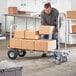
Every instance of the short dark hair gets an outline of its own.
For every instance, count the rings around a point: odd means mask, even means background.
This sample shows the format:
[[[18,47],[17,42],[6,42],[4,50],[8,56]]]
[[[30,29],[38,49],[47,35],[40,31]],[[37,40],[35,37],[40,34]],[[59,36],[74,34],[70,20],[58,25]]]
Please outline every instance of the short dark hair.
[[[46,3],[44,6],[44,8],[52,7],[51,6],[51,4],[50,3]]]

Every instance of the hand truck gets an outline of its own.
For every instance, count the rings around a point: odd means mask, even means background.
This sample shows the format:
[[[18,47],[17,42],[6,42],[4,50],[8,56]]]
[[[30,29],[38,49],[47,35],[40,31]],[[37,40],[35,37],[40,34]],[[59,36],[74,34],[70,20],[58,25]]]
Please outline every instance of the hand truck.
[[[67,62],[67,59],[69,52],[67,48],[66,37],[66,31],[65,32],[65,49],[63,50],[61,50],[60,45],[60,25],[61,27],[63,20],[66,25],[66,15],[64,13],[60,13],[58,17],[58,50],[55,50],[51,51],[53,50],[46,52],[43,51],[43,55],[41,56],[46,56],[46,53],[56,53],[56,56],[55,54],[53,55],[52,55],[55,60],[56,65],[57,64],[60,64],[62,62]],[[22,50],[14,49],[10,48],[8,52],[8,57],[11,59],[16,59],[17,55],[19,55],[21,57],[25,56],[26,52],[27,51],[20,49]],[[14,29],[15,29],[17,25],[15,24],[13,25],[11,25],[10,28],[10,40],[12,38],[13,34],[12,33]],[[66,29],[66,28],[65,26],[65,31]],[[35,50],[34,51],[35,53]],[[32,50],[32,52],[33,52],[33,51]],[[38,51],[37,50],[37,52],[38,52]]]

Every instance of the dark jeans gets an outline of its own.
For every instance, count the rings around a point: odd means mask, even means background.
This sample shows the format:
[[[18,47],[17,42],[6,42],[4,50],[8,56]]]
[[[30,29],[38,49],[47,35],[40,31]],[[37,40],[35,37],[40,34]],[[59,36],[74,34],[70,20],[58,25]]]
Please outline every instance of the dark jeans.
[[[52,39],[55,39],[56,41],[56,49],[58,49],[58,33],[56,31],[56,33],[52,35]],[[43,39],[49,39],[49,35],[43,35]]]

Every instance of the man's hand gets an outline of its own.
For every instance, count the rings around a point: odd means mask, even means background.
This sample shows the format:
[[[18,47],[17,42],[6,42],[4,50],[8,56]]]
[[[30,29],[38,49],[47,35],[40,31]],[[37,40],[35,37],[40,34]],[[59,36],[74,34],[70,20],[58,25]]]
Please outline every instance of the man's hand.
[[[56,27],[54,27],[53,32],[54,35],[57,31]]]

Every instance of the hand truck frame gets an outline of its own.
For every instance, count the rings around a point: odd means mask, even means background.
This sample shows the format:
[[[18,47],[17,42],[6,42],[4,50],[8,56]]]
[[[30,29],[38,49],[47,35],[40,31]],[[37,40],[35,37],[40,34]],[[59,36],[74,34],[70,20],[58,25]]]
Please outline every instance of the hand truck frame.
[[[55,63],[58,64],[60,64],[62,62],[67,62],[68,59],[67,59],[69,52],[69,50],[67,48],[67,40],[66,36],[67,38],[66,34],[66,30],[67,30],[65,26],[65,46],[64,50],[61,50],[60,45],[60,26],[62,26],[62,24],[63,20],[65,25],[66,23],[66,15],[64,13],[60,13],[58,17],[58,50],[55,50],[51,51],[53,50],[46,52],[43,51],[43,55],[41,56],[45,57],[46,55],[46,53],[56,53],[56,55],[53,55],[54,60],[55,58]],[[10,48],[8,52],[8,57],[11,59],[16,59],[18,54],[20,57],[24,57],[26,53],[26,51],[22,49],[15,49],[17,48],[14,49]],[[12,35],[13,30],[17,27],[15,23],[14,25],[11,25],[10,28],[10,40],[12,38],[13,34]],[[32,49],[32,51],[33,51],[33,50]],[[34,51],[35,53],[35,50]],[[37,52],[38,52],[38,51],[37,50]],[[42,51],[41,50],[41,52],[42,52]]]

